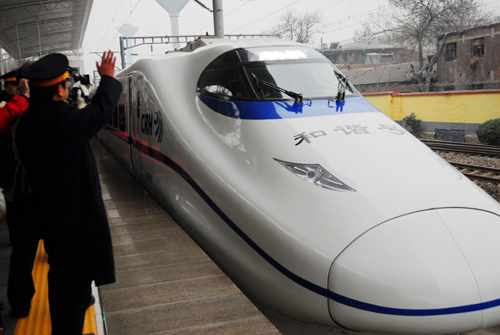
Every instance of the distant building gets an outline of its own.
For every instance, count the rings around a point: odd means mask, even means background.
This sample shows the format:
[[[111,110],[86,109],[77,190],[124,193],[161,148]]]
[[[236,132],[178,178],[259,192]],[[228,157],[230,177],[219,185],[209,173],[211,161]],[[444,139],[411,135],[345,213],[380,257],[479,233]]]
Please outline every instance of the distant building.
[[[417,60],[418,56],[410,50],[402,48],[389,46],[387,47],[361,48],[337,49],[326,49],[318,50],[324,55],[333,63],[341,67],[350,67],[354,65],[368,65],[393,64],[397,64],[409,62]]]
[[[344,69],[342,72],[346,75],[350,82],[362,93],[374,93],[385,92],[406,93],[418,91],[418,86],[414,84],[417,82],[414,75],[415,70],[418,66],[418,62],[413,63],[391,64],[368,68],[357,68],[348,70]]]
[[[363,66],[372,67],[383,64],[397,64],[418,61],[418,54],[414,51],[391,45],[384,43],[382,38],[371,41],[362,42],[351,39],[340,42],[331,43],[330,48],[318,50],[322,53],[334,64],[341,68],[349,69],[353,66]]]
[[[446,35],[445,46],[444,52],[439,56],[437,67],[437,81],[442,84],[444,90],[496,89],[500,89],[500,23],[496,23],[488,26],[477,27],[460,32],[454,32]],[[438,43],[441,43],[445,35],[438,36]]]
[[[353,40],[348,40],[341,42],[331,43],[329,49],[324,49],[318,50],[342,71],[357,88],[362,93],[384,92],[388,91],[397,92],[404,91],[411,92],[415,90],[408,85],[415,81],[412,75],[418,61],[418,56],[416,52],[403,48],[385,44],[377,40],[370,42],[357,42]]]

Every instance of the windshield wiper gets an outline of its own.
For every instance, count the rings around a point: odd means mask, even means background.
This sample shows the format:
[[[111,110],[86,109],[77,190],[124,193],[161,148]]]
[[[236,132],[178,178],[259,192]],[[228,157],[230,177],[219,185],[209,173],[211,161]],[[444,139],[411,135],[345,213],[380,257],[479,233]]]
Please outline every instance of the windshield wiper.
[[[339,82],[336,100],[338,102],[344,102],[345,100],[345,94],[347,88],[352,93],[354,93],[350,85],[346,76],[341,73],[334,70],[334,72]]]
[[[295,99],[294,105],[299,105],[303,104],[303,98],[302,94],[286,90],[273,84],[258,78],[255,74],[251,73],[254,78],[258,87],[262,90],[262,89],[261,85],[278,91],[284,93],[289,96]]]

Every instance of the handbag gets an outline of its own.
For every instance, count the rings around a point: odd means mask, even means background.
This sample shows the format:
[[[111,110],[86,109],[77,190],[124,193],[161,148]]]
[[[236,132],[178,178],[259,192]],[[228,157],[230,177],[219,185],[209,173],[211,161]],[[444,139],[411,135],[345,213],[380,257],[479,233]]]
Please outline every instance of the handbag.
[[[0,218],[3,218],[6,214],[7,213],[6,206],[6,202],[5,197],[3,193],[3,189],[1,187],[0,190]]]

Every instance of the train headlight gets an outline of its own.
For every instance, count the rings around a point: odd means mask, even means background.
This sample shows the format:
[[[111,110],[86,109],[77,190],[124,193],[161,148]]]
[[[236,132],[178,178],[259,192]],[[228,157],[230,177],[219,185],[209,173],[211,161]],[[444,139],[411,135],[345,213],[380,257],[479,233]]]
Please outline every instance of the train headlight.
[[[287,162],[276,159],[275,160],[294,174],[300,178],[306,181],[319,187],[331,190],[340,191],[346,191],[355,192],[355,190],[342,182],[326,170],[319,164],[302,164]]]

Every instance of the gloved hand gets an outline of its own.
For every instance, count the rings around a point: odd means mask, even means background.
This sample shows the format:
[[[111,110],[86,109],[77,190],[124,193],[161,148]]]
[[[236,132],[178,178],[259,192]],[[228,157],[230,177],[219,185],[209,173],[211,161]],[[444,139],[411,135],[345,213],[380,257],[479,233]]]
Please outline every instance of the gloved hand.
[[[84,108],[87,104],[85,101],[85,97],[83,96],[82,95],[82,88],[79,88],[77,92],[76,103],[77,108],[80,109]]]
[[[86,86],[85,85],[81,85],[80,87],[84,96],[87,97],[89,96],[89,92]]]

